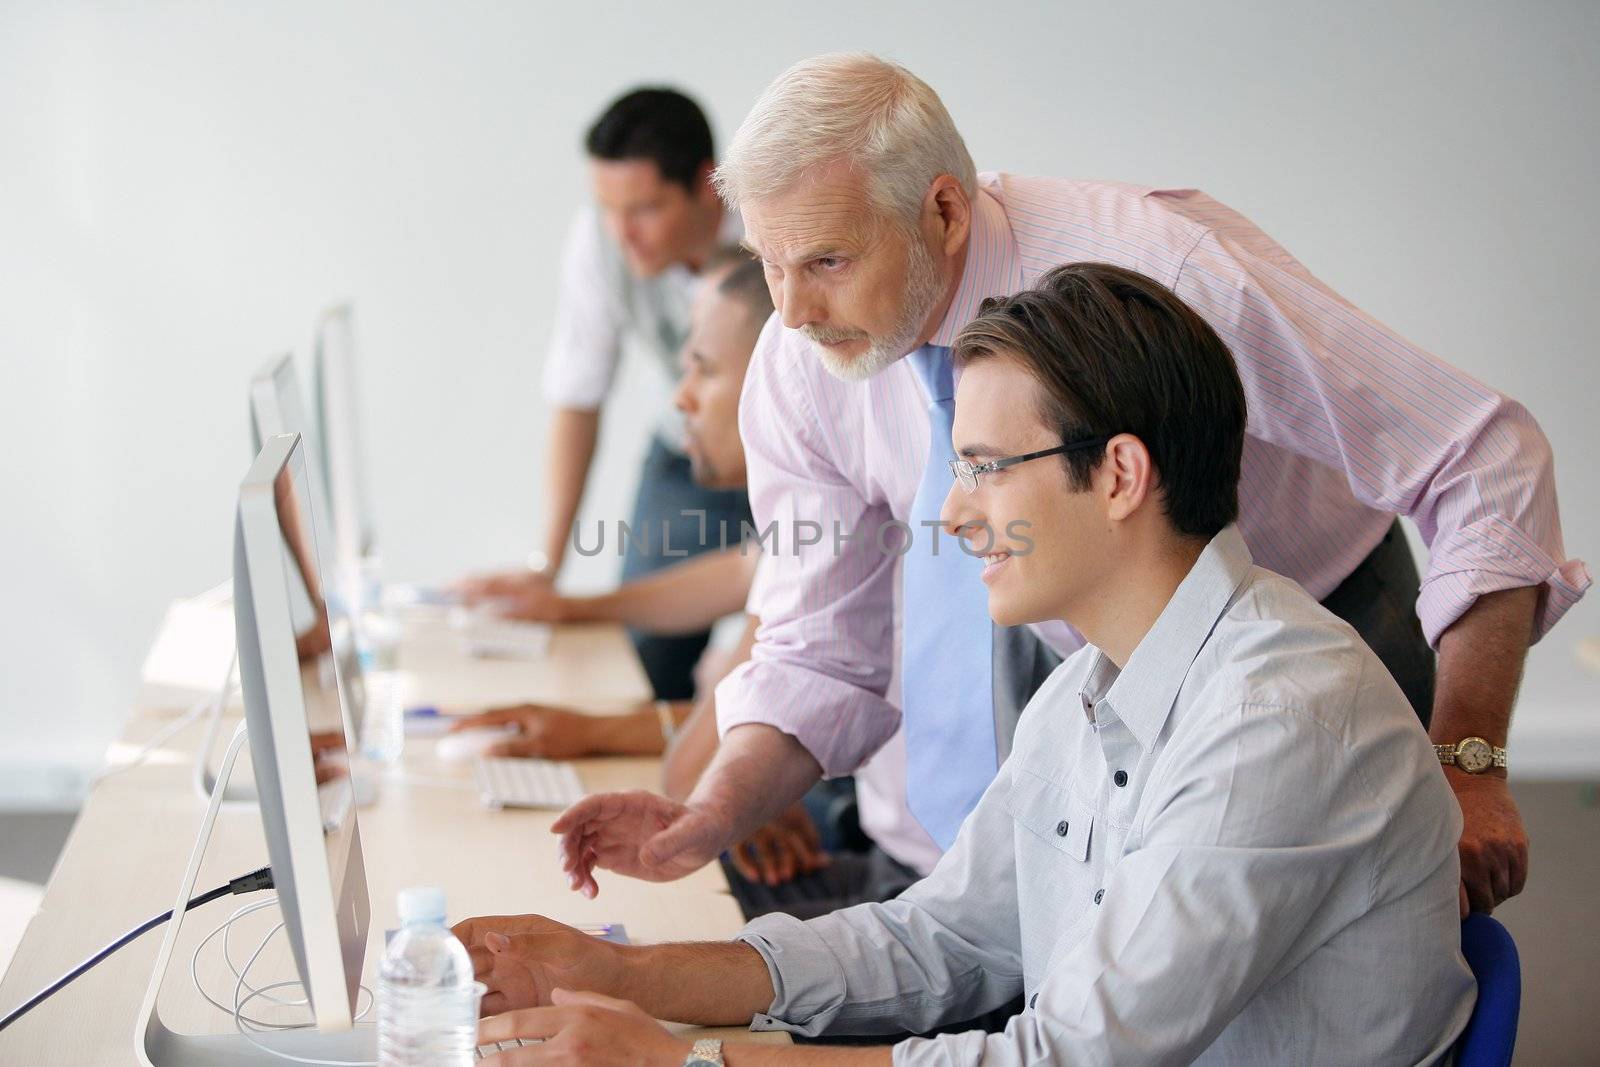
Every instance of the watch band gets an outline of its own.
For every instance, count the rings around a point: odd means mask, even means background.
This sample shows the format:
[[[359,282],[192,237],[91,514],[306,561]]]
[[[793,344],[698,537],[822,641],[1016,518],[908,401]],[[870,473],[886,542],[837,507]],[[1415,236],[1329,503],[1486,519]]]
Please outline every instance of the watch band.
[[[677,729],[677,724],[674,716],[671,702],[664,700],[655,700],[653,704],[664,744],[669,745],[673,742]]]
[[[684,1067],[723,1067],[724,1061],[722,1049],[724,1043],[719,1039],[702,1039],[696,1041],[684,1063]]]
[[[1490,745],[1485,739],[1470,736],[1454,744],[1435,744],[1434,749],[1437,757],[1443,766],[1457,766],[1466,773],[1482,773],[1490,769],[1505,769],[1507,765],[1507,750],[1502,747]],[[1463,750],[1475,744],[1489,750],[1491,760],[1488,765],[1475,769],[1462,766],[1458,758]]]

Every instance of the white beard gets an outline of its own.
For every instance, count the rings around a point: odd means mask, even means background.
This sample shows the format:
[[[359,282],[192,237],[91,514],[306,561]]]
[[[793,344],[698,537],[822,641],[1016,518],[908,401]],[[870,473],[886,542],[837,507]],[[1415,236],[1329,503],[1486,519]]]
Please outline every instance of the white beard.
[[[900,302],[903,312],[899,322],[891,333],[875,337],[856,331],[831,331],[826,328],[802,328],[827,371],[840,380],[854,382],[867,380],[909,353],[944,289],[944,285],[936,264],[918,234],[910,240],[910,260]],[[820,342],[858,339],[865,337],[869,343],[867,350],[858,356],[851,358],[838,355]]]

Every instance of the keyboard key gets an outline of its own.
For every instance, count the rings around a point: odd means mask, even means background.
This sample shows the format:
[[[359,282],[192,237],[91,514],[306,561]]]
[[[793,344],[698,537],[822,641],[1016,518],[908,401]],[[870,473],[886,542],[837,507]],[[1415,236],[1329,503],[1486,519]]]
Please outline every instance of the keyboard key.
[[[475,763],[475,778],[483,803],[490,808],[514,807],[564,809],[583,797],[584,791],[573,764],[538,759],[483,757]]]

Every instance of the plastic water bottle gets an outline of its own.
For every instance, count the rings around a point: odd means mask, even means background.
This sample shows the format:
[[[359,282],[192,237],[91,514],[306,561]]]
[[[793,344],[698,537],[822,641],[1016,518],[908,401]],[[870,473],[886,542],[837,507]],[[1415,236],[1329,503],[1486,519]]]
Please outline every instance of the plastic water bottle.
[[[357,645],[363,679],[364,699],[362,730],[360,742],[363,756],[375,762],[392,765],[399,760],[405,741],[404,728],[405,680],[398,668],[399,625],[379,609],[362,612],[357,629]]]
[[[400,931],[391,939],[381,964],[378,997],[378,1067],[467,1067],[475,1061],[478,1003],[485,988],[474,980],[472,964],[466,949],[445,926],[445,894],[433,886],[404,889],[399,895]]]

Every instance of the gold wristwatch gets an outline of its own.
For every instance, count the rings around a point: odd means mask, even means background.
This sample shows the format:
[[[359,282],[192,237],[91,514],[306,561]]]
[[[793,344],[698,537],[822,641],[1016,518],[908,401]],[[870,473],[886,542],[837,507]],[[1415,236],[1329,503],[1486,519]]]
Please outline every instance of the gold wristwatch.
[[[1452,745],[1434,745],[1435,751],[1441,764],[1448,766],[1452,765],[1469,774],[1481,774],[1493,768],[1502,769],[1507,766],[1507,754],[1504,748],[1493,746],[1486,740],[1480,737],[1468,737]]]
[[[690,1053],[684,1063],[684,1067],[723,1067],[724,1059],[722,1050],[723,1042],[719,1039],[703,1039],[695,1042]]]

